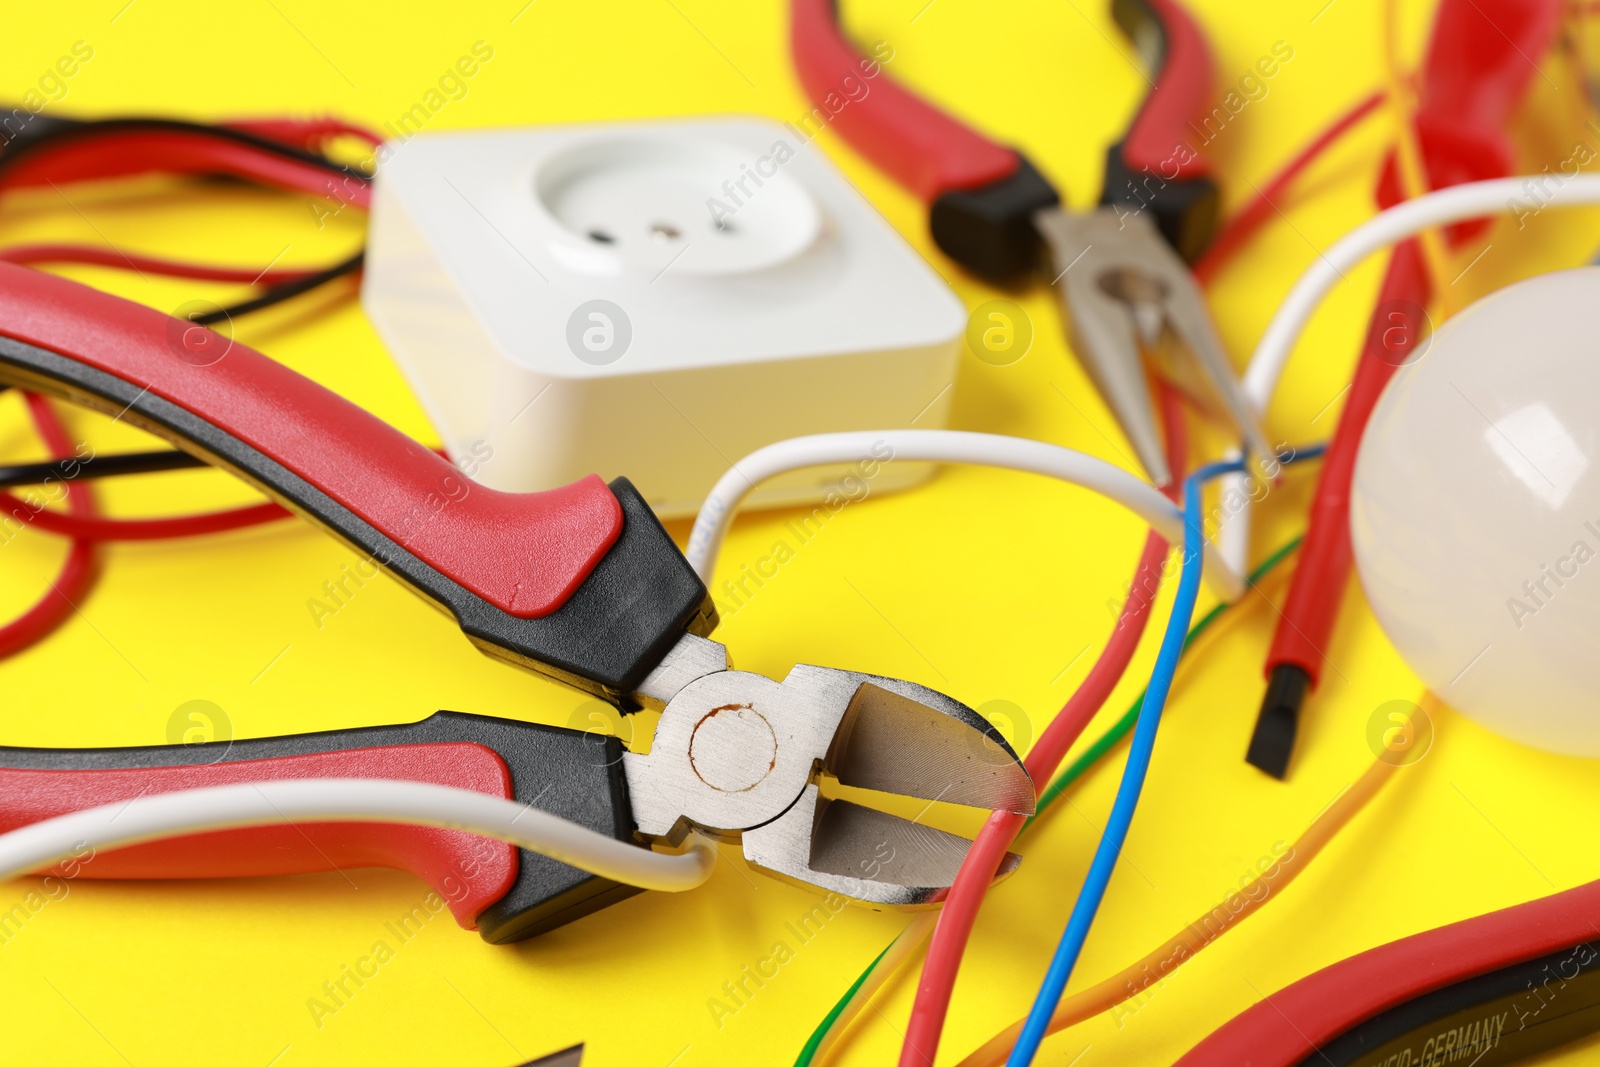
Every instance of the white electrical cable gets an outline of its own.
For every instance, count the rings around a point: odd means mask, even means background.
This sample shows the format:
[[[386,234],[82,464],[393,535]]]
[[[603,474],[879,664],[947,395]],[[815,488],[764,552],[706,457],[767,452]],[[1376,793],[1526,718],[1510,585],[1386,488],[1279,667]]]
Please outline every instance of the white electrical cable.
[[[886,446],[893,461],[924,461],[977,464],[1034,473],[1062,480],[1094,491],[1130,509],[1174,543],[1182,538],[1182,510],[1153,486],[1109,462],[1069,448],[1016,437],[959,431],[894,429],[821,434],[788,439],[756,450],[734,464],[717,482],[701,507],[690,535],[686,554],[692,567],[709,586],[723,540],[742,499],[762,481],[787,472],[808,467],[875,460]],[[1208,545],[1205,572],[1218,595],[1231,601],[1245,590],[1238,570],[1226,566],[1217,552]]]
[[[1600,175],[1561,175],[1541,174],[1468,183],[1434,191],[1395,205],[1356,227],[1310,264],[1285,298],[1258,343],[1243,378],[1243,388],[1259,412],[1265,412],[1295,346],[1310,319],[1335,284],[1370,255],[1428,229],[1488,215],[1529,210],[1555,206],[1573,206],[1600,203]],[[1247,565],[1249,504],[1248,496],[1230,523],[1225,517],[1216,539],[1231,569],[1241,573]],[[1238,474],[1224,482],[1223,492],[1243,486]]]
[[[712,843],[696,834],[683,854],[657,853],[601,834],[572,822],[507,799],[443,785],[392,780],[335,778],[251,782],[145,795],[48,819],[0,835],[0,881],[42,870],[91,848],[100,851],[180,835],[264,825],[315,822],[369,822],[410,824],[465,831],[502,840],[619,883],[672,892],[693,889],[708,880],[718,855]]]

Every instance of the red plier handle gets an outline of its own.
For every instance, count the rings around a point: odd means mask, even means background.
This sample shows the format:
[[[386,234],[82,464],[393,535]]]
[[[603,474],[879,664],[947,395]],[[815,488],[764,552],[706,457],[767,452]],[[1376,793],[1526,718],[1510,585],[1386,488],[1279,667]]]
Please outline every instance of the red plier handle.
[[[704,587],[635,489],[623,478],[608,486],[593,475],[563,488],[528,494],[501,493],[478,485],[431,451],[312,381],[200,325],[28,268],[0,263],[0,381],[50,393],[114,414],[240,476],[336,536],[456,618],[464,632],[483,650],[629,707],[639,684],[686,632],[706,633],[716,620]],[[6,521],[26,525],[31,513],[20,505]]]
[[[528,804],[618,840],[636,843],[618,739],[604,734],[452,712],[441,712],[415,723],[241,740],[226,739],[129,748],[47,749],[0,747],[0,833],[89,808],[184,789],[313,778],[356,778],[446,785]],[[496,944],[519,940],[574,920],[639,891],[509,844],[442,828],[370,823],[285,823],[208,832],[120,848],[97,855],[71,874],[93,879],[168,879],[261,877],[374,867],[408,871],[430,884],[461,926]],[[197,720],[196,731],[213,725]]]
[[[791,0],[791,51],[803,87],[849,143],[930,205],[930,232],[941,249],[968,269],[991,280],[1008,281],[1037,267],[1040,241],[1031,221],[1035,212],[1060,204],[1058,192],[1019,151],[995,142],[880,74],[881,62],[861,56],[839,29],[835,0]],[[1153,210],[1164,234],[1187,260],[1196,258],[1209,240],[1217,218],[1217,195],[1190,123],[1202,118],[1212,81],[1211,56],[1197,24],[1175,0],[1115,0],[1112,15],[1146,54],[1155,84],[1123,140],[1109,149],[1101,203]]]
[[[832,125],[861,153],[928,204],[947,192],[988,185],[1012,176],[1022,162],[1019,152],[994,142],[889,79],[875,82],[882,69],[877,59],[864,58],[844,36],[838,24],[836,0],[792,0],[790,45],[798,76],[808,95],[820,107],[828,108],[830,99],[851,101],[832,116]],[[872,81],[869,93],[862,98],[857,87]]]
[[[1334,964],[1271,995],[1231,1020],[1182,1057],[1174,1067],[1414,1067],[1453,1064],[1493,1067],[1514,1062],[1600,1029],[1600,881],[1569,891],[1404,938]]]

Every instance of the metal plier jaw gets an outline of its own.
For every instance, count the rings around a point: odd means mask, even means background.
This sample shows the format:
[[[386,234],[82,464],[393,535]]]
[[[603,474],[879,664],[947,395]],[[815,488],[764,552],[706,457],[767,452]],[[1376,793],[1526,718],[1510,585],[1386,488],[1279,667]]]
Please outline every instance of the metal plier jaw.
[[[781,878],[879,906],[925,906],[942,900],[971,844],[968,839],[851,800],[826,798],[819,788],[830,778],[847,787],[1020,814],[1034,812],[1034,786],[1016,754],[993,726],[970,708],[934,690],[898,679],[799,664],[780,682],[758,674],[729,670],[722,645],[689,635],[645,682],[640,697],[665,705],[648,754],[625,752],[623,765],[638,833],[650,840],[677,844],[692,828],[728,842],[740,842],[748,863]],[[1005,875],[1020,859],[1012,854],[1000,868]]]
[[[1253,404],[1246,396],[1223,347],[1193,275],[1146,214],[1115,206],[1077,214],[1050,208],[1034,214],[1035,224],[1047,243],[1053,280],[1075,353],[1113,413],[1153,482],[1164,487],[1174,477],[1166,462],[1142,356],[1152,357],[1166,377],[1235,429],[1247,445],[1252,466],[1271,483],[1279,474],[1277,454],[1268,442]]]

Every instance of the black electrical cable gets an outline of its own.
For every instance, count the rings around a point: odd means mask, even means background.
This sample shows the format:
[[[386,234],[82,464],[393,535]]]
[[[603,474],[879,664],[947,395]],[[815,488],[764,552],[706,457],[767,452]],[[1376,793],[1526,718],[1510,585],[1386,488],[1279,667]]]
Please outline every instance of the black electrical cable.
[[[357,272],[363,265],[364,249],[334,265],[306,276],[269,287],[259,296],[208,312],[198,313],[190,316],[190,321],[208,326],[270,307],[309,292],[341,277]]]
[[[357,168],[341,163],[321,154],[232,127],[165,118],[135,117],[89,120],[34,115],[12,109],[13,120],[24,124],[16,133],[0,133],[0,175],[18,159],[59,143],[127,132],[191,133],[240,144],[263,152],[309,165],[364,183],[371,182],[371,175]]]
[[[163,449],[143,452],[74,457],[42,462],[0,466],[0,488],[10,488],[48,483],[54,481],[69,481],[196,468],[206,466],[205,461],[180,450]]]
[[[342,277],[355,273],[361,269],[364,259],[364,249],[332,266],[297,279],[269,287],[258,296],[210,311],[191,315],[189,320],[199,324],[209,326],[266,309],[312,291]],[[4,471],[21,468],[0,468],[0,487],[13,484],[33,484],[26,482],[14,483],[4,482]],[[8,384],[0,383],[0,394],[10,388]],[[109,476],[112,472],[105,472],[92,477]],[[179,462],[178,467],[196,465]],[[141,473],[141,471],[130,470],[122,473]],[[149,469],[178,469],[174,467]]]
[[[364,184],[371,182],[371,174],[305,149],[231,127],[158,117],[131,117],[91,120],[32,115],[14,111],[13,115],[27,119],[16,132],[6,132],[5,124],[0,124],[0,176],[17,161],[66,142],[128,132],[174,132],[194,134],[235,143],[269,154],[310,165]],[[361,269],[363,252],[302,278],[272,286],[254,298],[191,317],[197,324],[210,325],[272,306],[305,293]]]

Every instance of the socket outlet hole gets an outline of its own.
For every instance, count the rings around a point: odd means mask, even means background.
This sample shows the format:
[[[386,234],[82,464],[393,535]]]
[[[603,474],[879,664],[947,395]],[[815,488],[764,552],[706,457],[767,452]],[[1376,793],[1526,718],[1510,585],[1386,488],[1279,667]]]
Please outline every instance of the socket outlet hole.
[[[583,273],[609,273],[621,268],[653,278],[671,261],[673,275],[737,275],[767,270],[798,258],[814,245],[822,234],[822,214],[812,192],[791,173],[768,176],[757,194],[737,205],[738,218],[728,225],[732,209],[721,188],[747,164],[746,153],[714,138],[663,128],[657,133],[578,140],[538,163],[532,189],[543,212],[581,244],[580,248],[553,243],[558,255],[573,253],[573,268]],[[707,207],[715,199],[723,208]]]

